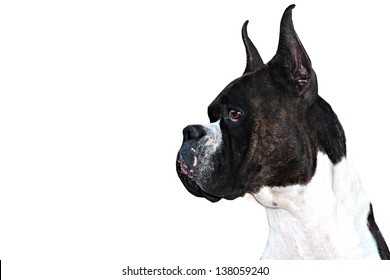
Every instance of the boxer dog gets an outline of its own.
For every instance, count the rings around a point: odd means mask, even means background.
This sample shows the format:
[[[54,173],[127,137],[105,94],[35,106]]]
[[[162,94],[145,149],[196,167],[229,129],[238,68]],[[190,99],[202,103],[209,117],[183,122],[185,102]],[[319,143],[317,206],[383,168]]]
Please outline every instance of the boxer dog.
[[[208,107],[209,125],[190,125],[183,129],[183,142],[177,156],[176,168],[181,181],[191,194],[215,202],[223,198],[231,200],[250,193],[265,208],[269,224],[269,236],[262,259],[390,259],[390,253],[383,237],[375,221],[372,206],[365,193],[356,174],[346,159],[346,142],[343,129],[336,115],[329,104],[318,95],[317,79],[309,58],[293,27],[292,10],[296,5],[291,5],[285,11],[281,21],[279,43],[276,55],[265,65],[247,33],[248,20],[243,25],[242,34],[247,56],[247,64],[243,75],[230,83],[224,89]]]

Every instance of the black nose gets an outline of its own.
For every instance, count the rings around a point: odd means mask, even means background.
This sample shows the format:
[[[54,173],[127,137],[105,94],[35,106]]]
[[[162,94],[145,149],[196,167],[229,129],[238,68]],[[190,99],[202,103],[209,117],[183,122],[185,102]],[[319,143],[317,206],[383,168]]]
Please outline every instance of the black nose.
[[[203,126],[199,125],[189,125],[183,129],[183,140],[185,141],[194,140],[198,140],[205,136],[207,134],[205,129]]]

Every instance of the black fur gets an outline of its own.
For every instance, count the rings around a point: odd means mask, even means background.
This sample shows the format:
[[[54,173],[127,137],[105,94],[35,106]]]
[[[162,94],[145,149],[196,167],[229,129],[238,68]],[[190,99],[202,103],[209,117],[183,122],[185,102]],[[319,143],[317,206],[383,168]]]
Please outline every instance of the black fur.
[[[378,247],[378,251],[381,258],[381,259],[386,260],[390,260],[390,253],[387,245],[375,221],[374,216],[372,204],[370,204],[370,211],[368,217],[367,223],[368,227],[376,242]]]

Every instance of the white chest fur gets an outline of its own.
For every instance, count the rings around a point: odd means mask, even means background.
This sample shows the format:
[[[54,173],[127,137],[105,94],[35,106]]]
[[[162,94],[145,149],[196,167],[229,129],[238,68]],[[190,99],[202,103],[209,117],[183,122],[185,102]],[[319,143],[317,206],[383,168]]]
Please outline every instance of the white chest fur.
[[[254,198],[265,207],[269,223],[269,238],[262,259],[358,259],[365,258],[380,259],[376,244],[367,226],[367,219],[370,203],[361,185],[358,177],[345,158],[334,166],[325,154],[319,152],[317,156],[317,165],[316,172],[309,184],[305,185],[297,185],[286,187],[262,187],[258,193],[253,194]]]

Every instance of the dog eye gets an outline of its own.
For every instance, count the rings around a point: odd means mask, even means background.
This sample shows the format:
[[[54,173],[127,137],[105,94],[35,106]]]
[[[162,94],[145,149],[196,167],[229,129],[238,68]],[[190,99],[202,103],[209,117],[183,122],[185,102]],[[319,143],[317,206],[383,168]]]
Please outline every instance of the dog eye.
[[[242,113],[241,112],[234,109],[229,109],[228,114],[229,119],[234,122],[237,122],[241,116]]]

